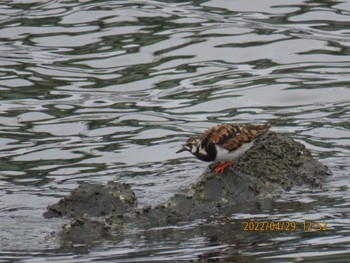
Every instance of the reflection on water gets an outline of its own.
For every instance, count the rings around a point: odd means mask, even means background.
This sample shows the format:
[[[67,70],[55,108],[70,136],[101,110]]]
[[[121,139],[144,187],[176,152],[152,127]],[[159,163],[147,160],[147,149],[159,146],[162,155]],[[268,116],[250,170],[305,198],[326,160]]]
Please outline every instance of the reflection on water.
[[[350,103],[349,20],[350,4],[345,1],[224,1],[220,0],[192,2],[132,1],[24,1],[16,0],[0,3],[0,157],[1,248],[0,258],[46,260],[50,257],[70,261],[74,254],[64,255],[55,242],[49,243],[45,237],[64,222],[46,221],[40,216],[47,206],[65,195],[81,181],[99,181],[118,180],[130,183],[137,193],[140,205],[156,204],[190,185],[207,165],[193,158],[180,158],[174,153],[187,136],[200,132],[214,123],[227,122],[272,122],[275,130],[289,135],[307,145],[316,157],[330,166],[334,173],[323,190],[312,192],[303,190],[286,194],[280,201],[283,205],[292,201],[301,204],[290,211],[280,208],[257,215],[233,215],[231,223],[212,225],[189,225],[174,231],[156,230],[153,236],[143,238],[130,232],[125,239],[87,249],[77,262],[90,259],[123,260],[169,259],[225,258],[241,261],[254,256],[267,261],[289,260],[294,258],[318,260],[319,256],[336,261],[349,255],[349,204],[350,194],[348,189],[350,129]],[[243,217],[258,220],[259,216],[284,220],[327,220],[331,228],[325,232],[267,233],[244,233],[238,226]]]

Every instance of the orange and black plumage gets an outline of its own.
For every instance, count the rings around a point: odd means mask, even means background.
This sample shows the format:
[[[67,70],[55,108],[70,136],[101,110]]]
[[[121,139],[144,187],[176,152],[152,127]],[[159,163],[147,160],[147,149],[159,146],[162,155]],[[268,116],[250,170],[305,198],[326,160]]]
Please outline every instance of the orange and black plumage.
[[[220,173],[236,159],[250,148],[255,140],[265,133],[271,128],[271,124],[259,124],[255,125],[249,124],[244,125],[240,124],[218,124],[206,130],[205,132],[198,136],[189,138],[178,152],[188,151],[202,161],[213,162],[225,162],[222,164],[218,164],[215,170]]]

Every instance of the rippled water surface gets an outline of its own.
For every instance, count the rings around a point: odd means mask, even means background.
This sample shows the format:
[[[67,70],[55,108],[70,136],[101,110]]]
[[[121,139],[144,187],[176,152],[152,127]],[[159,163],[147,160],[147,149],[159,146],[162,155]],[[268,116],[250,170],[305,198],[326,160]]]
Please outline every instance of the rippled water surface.
[[[303,261],[346,262],[350,257],[350,193],[349,186],[350,138],[350,1],[257,0],[167,1],[31,1],[7,0],[0,2],[0,210],[0,261],[14,261],[39,262],[51,260],[82,262],[89,260],[120,261],[137,261],[219,259],[241,262],[288,262]],[[89,245],[69,248],[50,238],[51,232],[59,229],[66,219],[43,219],[42,214],[48,205],[56,202],[82,181],[106,182],[114,179],[131,184],[137,195],[140,206],[160,203],[178,191],[185,190],[208,165],[186,155],[176,155],[175,151],[188,136],[199,132],[215,123],[228,122],[267,122],[274,123],[274,129],[304,143],[318,159],[330,167],[333,173],[322,189],[295,189],[281,197],[275,209],[249,214],[235,214],[229,221],[212,223],[192,222],[181,227],[154,230],[154,235],[127,232],[120,239],[101,241]],[[328,230],[322,231],[258,232],[243,231],[243,222],[248,220],[271,220],[327,222]]]

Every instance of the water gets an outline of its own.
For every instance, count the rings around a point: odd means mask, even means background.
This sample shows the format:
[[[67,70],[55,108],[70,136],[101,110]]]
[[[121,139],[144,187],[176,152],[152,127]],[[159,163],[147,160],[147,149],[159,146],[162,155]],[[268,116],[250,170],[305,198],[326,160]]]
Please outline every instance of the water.
[[[350,255],[350,193],[349,186],[350,126],[350,55],[350,5],[348,1],[309,1],[295,0],[273,1],[109,1],[15,1],[3,1],[0,5],[0,163],[0,261],[42,262],[57,260],[63,262],[84,262],[94,260],[131,262],[210,259],[244,262],[346,262]],[[296,189],[281,196],[273,210],[234,215],[227,221],[218,220],[209,224],[201,221],[141,233],[130,230],[112,240],[98,240],[93,244],[70,247],[50,238],[50,232],[60,229],[65,219],[43,219],[42,214],[48,206],[66,195],[81,181],[105,182],[115,180],[130,183],[136,192],[140,206],[158,204],[179,191],[186,190],[208,164],[174,153],[186,138],[216,123],[227,122],[259,122],[272,121],[275,130],[304,143],[317,159],[331,167],[333,174],[322,189]],[[244,221],[274,220],[298,222],[296,231],[243,231]],[[304,231],[301,224],[308,222],[327,222],[327,231]]]

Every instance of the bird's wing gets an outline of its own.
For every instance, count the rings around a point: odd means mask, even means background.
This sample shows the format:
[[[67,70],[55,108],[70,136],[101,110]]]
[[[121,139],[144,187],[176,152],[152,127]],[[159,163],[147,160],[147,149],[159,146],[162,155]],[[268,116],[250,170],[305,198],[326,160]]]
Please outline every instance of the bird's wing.
[[[234,138],[242,134],[242,126],[235,124],[219,124],[221,125],[214,126],[210,138],[210,142],[220,145],[224,144],[225,143],[230,139]]]
[[[205,145],[211,144],[213,143],[221,146],[231,151],[236,149],[240,147],[243,143],[248,143],[256,139],[261,135],[268,131],[272,124],[249,125],[231,124],[220,124],[210,128],[203,133],[202,136]]]
[[[222,147],[230,151],[236,150],[236,149],[240,148],[243,144],[252,142],[253,141],[269,130],[271,126],[271,124],[261,124],[259,125],[248,125],[240,126],[239,131],[240,129],[240,132],[235,134],[222,143]]]
[[[238,136],[242,133],[241,129],[242,129],[241,125],[235,124],[221,124],[208,128],[201,136],[202,140],[204,141],[201,143],[207,147],[212,144],[222,145],[226,143],[230,139],[234,138]]]

